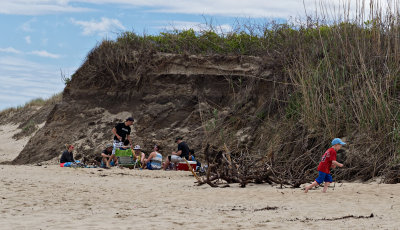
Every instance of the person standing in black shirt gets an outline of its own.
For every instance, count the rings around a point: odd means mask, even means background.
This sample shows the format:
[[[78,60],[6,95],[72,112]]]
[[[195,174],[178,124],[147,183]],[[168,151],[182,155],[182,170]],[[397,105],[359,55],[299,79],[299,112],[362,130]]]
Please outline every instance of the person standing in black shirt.
[[[125,121],[126,122],[118,123],[112,130],[113,135],[114,133],[114,138],[112,154],[107,163],[107,167],[109,167],[112,159],[115,159],[115,150],[124,146],[124,144],[123,144],[125,140],[128,140],[131,145],[132,142],[130,136],[131,128],[129,127],[133,124],[134,120],[132,117],[128,117]]]
[[[112,129],[112,133],[114,134],[114,141],[123,142],[127,139],[131,142],[130,138],[130,134],[131,130],[130,126],[133,124],[134,120],[132,117],[128,117],[125,122],[119,123]]]

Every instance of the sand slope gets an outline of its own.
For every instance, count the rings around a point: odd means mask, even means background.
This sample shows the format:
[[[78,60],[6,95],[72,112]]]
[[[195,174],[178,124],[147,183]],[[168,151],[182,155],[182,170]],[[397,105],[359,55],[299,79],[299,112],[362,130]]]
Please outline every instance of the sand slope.
[[[20,129],[18,129],[18,124],[13,124],[15,125],[8,124],[10,125],[1,125],[0,128],[0,162],[13,160],[21,151],[29,140],[29,137],[25,137],[19,140],[12,139],[12,136],[20,131]]]
[[[199,186],[194,185],[194,179],[188,172],[154,171],[144,171],[114,168],[109,170],[61,168],[55,165],[45,166],[18,166],[0,165],[0,225],[2,229],[56,229],[62,226],[74,229],[202,229],[362,229],[397,229],[400,222],[400,185],[371,184],[351,183],[337,184],[334,191],[331,187],[325,195],[318,190],[311,190],[307,195],[300,189],[278,189],[274,186],[266,185],[251,185],[244,189],[234,185],[228,188],[212,188],[207,185]],[[348,215],[369,217],[371,213],[375,214],[373,218],[349,218],[334,220],[322,220],[340,218]]]

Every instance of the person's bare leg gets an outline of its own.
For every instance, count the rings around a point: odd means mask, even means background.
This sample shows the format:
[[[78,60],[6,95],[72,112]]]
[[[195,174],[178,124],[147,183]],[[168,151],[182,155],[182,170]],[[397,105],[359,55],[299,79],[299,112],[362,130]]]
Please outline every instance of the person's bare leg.
[[[109,169],[111,167],[110,164],[113,159],[114,162],[114,166],[117,166],[118,165],[117,158],[115,155],[116,154],[113,154],[109,157],[108,164]]]
[[[103,163],[107,166],[105,167],[109,167],[109,163],[108,162],[109,158],[107,157],[102,157],[102,159]]]
[[[314,181],[313,183],[308,186],[306,186],[305,191],[305,193],[309,192],[307,191],[314,187],[318,185],[318,182]]]
[[[168,158],[167,156],[165,163],[164,161],[163,171],[164,170],[166,170],[170,163],[169,159]]]
[[[112,155],[108,158],[106,167],[109,168],[111,168],[110,164],[112,159],[112,156],[114,155]]]
[[[330,182],[325,182],[324,187],[322,191],[324,194],[326,192],[330,184]]]
[[[114,165],[117,166],[118,166],[118,159],[114,154],[112,160],[114,161]]]

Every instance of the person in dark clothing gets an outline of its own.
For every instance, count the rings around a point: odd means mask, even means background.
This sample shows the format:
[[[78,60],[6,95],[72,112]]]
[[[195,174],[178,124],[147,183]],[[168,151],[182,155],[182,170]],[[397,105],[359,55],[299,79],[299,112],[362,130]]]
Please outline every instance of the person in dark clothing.
[[[131,128],[129,127],[133,124],[134,120],[132,117],[128,117],[125,121],[126,122],[118,123],[112,130],[113,135],[114,133],[114,138],[112,154],[110,158],[109,157],[107,165],[109,168],[111,160],[115,158],[115,151],[116,149],[124,146],[124,140],[128,140],[131,145],[132,143],[130,137]]]
[[[189,155],[188,160],[191,161],[196,161],[194,153],[194,149],[190,149],[189,151]]]
[[[102,165],[104,162],[104,165],[108,168],[117,164],[117,157],[116,159],[115,155],[112,155],[113,145],[111,144],[107,144],[105,149],[103,150],[101,154],[102,160]],[[110,165],[109,163],[110,161]]]
[[[185,158],[187,161],[189,156],[189,151],[190,151],[189,147],[186,142],[184,142],[182,137],[177,137],[175,141],[178,145],[178,151],[176,152],[172,152],[172,155],[180,156],[181,158]]]
[[[112,133],[114,134],[114,141],[123,142],[127,139],[131,142],[130,138],[130,134],[131,130],[130,126],[133,124],[134,120],[132,117],[128,117],[125,122],[119,123],[112,129]]]
[[[189,147],[186,142],[184,142],[182,137],[178,136],[175,140],[175,141],[178,145],[178,149],[177,152],[172,152],[172,155],[168,156],[165,161],[164,168],[164,170],[168,167],[171,162],[176,164],[179,162],[184,161],[184,159],[188,160],[189,154]]]
[[[194,149],[190,149],[189,151],[189,155],[188,160],[191,161],[196,161],[196,171],[200,166],[201,168],[201,162],[197,160],[196,160],[195,156],[194,152],[195,153]]]
[[[73,156],[73,152],[74,146],[70,144],[69,144],[64,145],[66,146],[67,150],[65,150],[62,154],[62,155],[60,159],[60,163],[75,162]]]

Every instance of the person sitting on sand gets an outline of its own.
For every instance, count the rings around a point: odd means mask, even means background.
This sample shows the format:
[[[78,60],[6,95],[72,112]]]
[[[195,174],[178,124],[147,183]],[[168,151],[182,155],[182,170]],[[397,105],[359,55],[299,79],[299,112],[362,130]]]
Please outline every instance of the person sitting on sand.
[[[112,167],[110,166],[118,165],[117,157],[116,156],[112,154],[113,146],[112,144],[107,144],[105,149],[103,150],[101,154],[102,158],[102,164],[103,164],[108,168]]]
[[[345,142],[338,138],[334,138],[331,143],[332,147],[330,148],[324,153],[317,169],[319,174],[319,175],[312,184],[311,184],[305,188],[305,193],[307,193],[311,188],[316,186],[324,182],[325,182],[322,192],[326,192],[330,183],[333,182],[332,177],[330,173],[330,168],[335,168],[336,166],[341,167],[344,165],[336,161],[336,158],[337,152],[342,146],[346,144]]]
[[[60,160],[60,166],[63,167],[69,167],[73,164],[76,163],[80,163],[80,161],[75,161],[73,155],[74,145],[70,144],[65,144],[65,146],[67,149],[63,152],[61,157]]]
[[[159,147],[160,146],[156,145],[154,146],[154,150],[144,162],[145,162],[145,168],[149,169],[150,170],[157,170],[161,169],[162,161],[162,157],[161,153],[157,152],[159,151]]]
[[[188,161],[196,161],[194,153],[194,150],[192,149],[189,150]]]
[[[196,160],[195,156],[194,152],[195,153],[194,149],[190,149],[189,152],[188,161],[196,161],[196,170],[198,170],[201,166],[201,165],[200,161]]]
[[[141,149],[140,145],[135,145],[134,147],[134,151],[133,158],[134,156],[134,161],[136,161],[136,167],[142,168],[144,166],[145,156],[145,155],[142,151],[141,153]]]
[[[179,162],[184,161],[184,157],[187,161],[188,160],[189,152],[189,146],[184,142],[182,137],[178,136],[179,137],[176,137],[175,141],[178,145],[178,149],[177,152],[172,152],[172,155],[168,156],[165,161],[163,169],[166,170],[169,166],[171,162],[175,164],[175,165]]]

